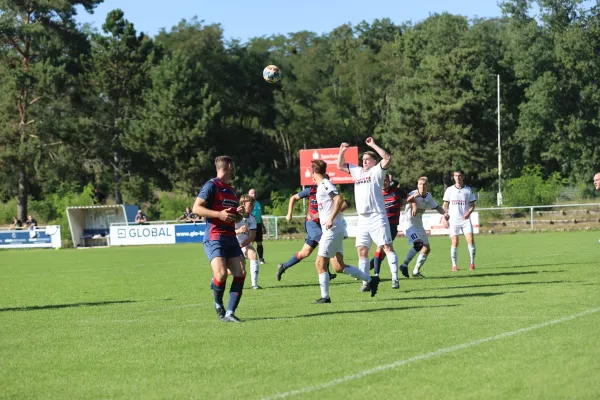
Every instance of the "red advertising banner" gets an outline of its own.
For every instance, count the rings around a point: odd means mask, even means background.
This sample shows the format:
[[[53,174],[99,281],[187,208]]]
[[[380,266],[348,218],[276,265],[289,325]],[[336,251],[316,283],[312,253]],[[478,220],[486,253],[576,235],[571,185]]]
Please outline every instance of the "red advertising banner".
[[[324,160],[327,164],[327,172],[333,184],[350,184],[354,182],[351,175],[341,171],[337,167],[337,159],[339,151],[339,148],[323,148],[321,149],[300,150],[300,184],[304,186],[309,186],[315,184],[312,178],[311,161],[317,159]],[[349,147],[345,154],[345,161],[352,164],[358,165],[358,147]]]

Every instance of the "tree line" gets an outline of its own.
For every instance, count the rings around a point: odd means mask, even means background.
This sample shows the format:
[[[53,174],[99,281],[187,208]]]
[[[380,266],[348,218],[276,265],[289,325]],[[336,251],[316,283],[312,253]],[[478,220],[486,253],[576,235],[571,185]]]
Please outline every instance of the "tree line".
[[[586,181],[600,164],[600,7],[578,0],[508,0],[500,2],[503,17],[474,19],[446,13],[434,14],[420,22],[395,24],[390,18],[342,25],[323,35],[307,31],[253,38],[245,42],[226,39],[222,27],[191,18],[152,37],[138,31],[121,10],[111,10],[99,31],[76,23],[76,10],[91,12],[103,0],[0,0],[0,201],[17,198],[18,218],[26,219],[28,199],[41,199],[69,189],[80,190],[90,183],[103,189],[118,203],[149,202],[157,189],[195,195],[203,183],[214,175],[214,156],[232,154],[238,166],[237,187],[255,187],[266,197],[273,191],[290,191],[299,187],[298,149],[337,146],[344,141],[363,147],[366,136],[372,136],[395,156],[392,171],[402,184],[412,184],[423,174],[436,184],[450,185],[452,169],[463,168],[474,187],[494,188],[497,183],[497,122],[496,75],[501,77],[501,97],[503,177],[519,177],[524,168],[534,168],[544,177],[557,176],[575,182]],[[282,82],[268,85],[261,77],[262,69],[270,63],[282,69]]]

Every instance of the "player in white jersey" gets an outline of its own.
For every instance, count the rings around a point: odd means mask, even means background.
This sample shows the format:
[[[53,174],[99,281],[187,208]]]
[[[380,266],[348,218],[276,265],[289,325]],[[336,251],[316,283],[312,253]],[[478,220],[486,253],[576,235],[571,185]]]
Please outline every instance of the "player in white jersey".
[[[252,290],[263,289],[258,285],[259,265],[258,255],[252,244],[256,237],[257,225],[256,219],[252,213],[255,200],[249,195],[245,194],[240,197],[239,204],[243,208],[242,215],[243,219],[235,224],[235,233],[245,258],[250,260]]]
[[[449,225],[451,241],[451,249],[452,271],[458,271],[457,258],[457,249],[459,242],[459,234],[464,234],[467,241],[470,255],[470,270],[475,270],[475,246],[473,234],[473,229],[470,217],[475,208],[476,198],[471,188],[464,184],[464,173],[460,170],[456,170],[453,174],[455,185],[448,187],[445,192],[443,199],[444,202],[443,207],[448,213],[450,217],[449,221]]]
[[[355,267],[345,264],[343,254],[344,227],[340,212],[344,201],[338,192],[337,188],[325,177],[327,165],[323,160],[312,160],[312,166],[313,178],[317,185],[316,197],[318,205],[318,212],[323,234],[320,241],[317,258],[315,264],[319,277],[321,292],[321,298],[314,302],[318,304],[331,303],[329,292],[329,275],[327,267],[329,260],[337,273],[344,273],[363,280],[367,281],[371,292],[371,296],[375,296],[379,283],[379,276],[372,277]]]
[[[410,262],[419,251],[420,253],[412,273],[413,277],[424,277],[419,271],[426,261],[427,257],[431,250],[431,246],[423,225],[422,216],[425,211],[431,209],[438,211],[448,221],[449,216],[428,191],[429,185],[427,177],[419,177],[417,184],[417,190],[412,191],[409,195],[407,204],[401,216],[401,222],[409,245],[412,245],[402,265],[400,266],[401,270],[407,269]]]
[[[359,260],[359,269],[368,275],[369,269],[369,251],[373,242],[379,247],[383,247],[386,254],[392,277],[392,284],[393,288],[398,288],[398,271],[397,256],[393,248],[389,222],[387,216],[382,189],[386,173],[391,163],[391,155],[377,145],[372,137],[366,138],[366,144],[374,150],[365,152],[362,158],[362,167],[346,163],[344,154],[350,146],[346,143],[342,143],[338,157],[338,169],[351,174],[355,184],[355,199],[358,216],[356,244]],[[360,291],[368,291],[368,283],[364,281]],[[377,154],[382,158],[381,162],[377,163]]]

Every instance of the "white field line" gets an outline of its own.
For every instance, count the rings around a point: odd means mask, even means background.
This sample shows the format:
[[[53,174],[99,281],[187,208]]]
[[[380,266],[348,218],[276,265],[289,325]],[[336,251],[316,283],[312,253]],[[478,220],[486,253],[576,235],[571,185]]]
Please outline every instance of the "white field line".
[[[422,354],[405,359],[399,360],[389,364],[382,365],[350,375],[345,376],[320,384],[264,397],[261,400],[267,400],[282,399],[326,389],[348,382],[356,380],[379,372],[396,368],[415,362],[426,360],[462,350],[468,349],[486,343],[503,339],[549,326],[570,321],[574,319],[595,313],[600,311],[600,308],[590,309],[573,315],[508,332],[503,333],[493,336],[453,346],[439,349],[434,351]]]

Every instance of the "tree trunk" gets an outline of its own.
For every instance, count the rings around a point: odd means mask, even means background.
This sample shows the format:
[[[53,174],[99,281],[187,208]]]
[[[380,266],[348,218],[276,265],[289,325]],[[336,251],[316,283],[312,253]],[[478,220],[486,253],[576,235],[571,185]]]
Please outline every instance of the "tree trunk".
[[[114,184],[115,198],[116,204],[123,204],[121,190],[121,156],[119,150],[115,150],[113,154],[114,170]]]
[[[28,178],[26,169],[24,164],[21,164],[19,168],[18,188],[17,211],[17,217],[23,222],[27,220],[27,216],[28,210],[27,211],[28,201]]]

